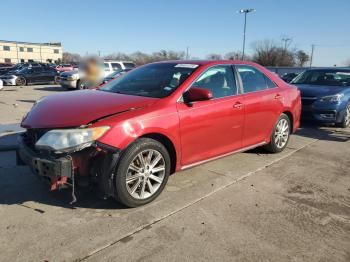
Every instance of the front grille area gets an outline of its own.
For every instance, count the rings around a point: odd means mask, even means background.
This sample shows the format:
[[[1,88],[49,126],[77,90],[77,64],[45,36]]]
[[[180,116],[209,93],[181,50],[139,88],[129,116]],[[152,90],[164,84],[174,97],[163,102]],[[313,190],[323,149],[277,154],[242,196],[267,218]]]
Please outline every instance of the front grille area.
[[[33,149],[35,149],[35,144],[45,133],[49,131],[48,129],[27,129],[27,130],[23,135],[23,142],[29,147]]]
[[[311,97],[302,97],[302,105],[307,106],[311,105],[315,102],[317,98]]]

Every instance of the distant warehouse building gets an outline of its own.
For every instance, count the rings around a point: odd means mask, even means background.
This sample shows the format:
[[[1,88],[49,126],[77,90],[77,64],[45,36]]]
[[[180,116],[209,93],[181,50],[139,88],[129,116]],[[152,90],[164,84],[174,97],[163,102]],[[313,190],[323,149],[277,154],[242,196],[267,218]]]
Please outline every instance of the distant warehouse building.
[[[22,42],[12,41],[0,40],[0,63],[14,63],[12,64],[27,62],[32,62],[55,63],[60,63],[62,60],[62,55],[63,51],[61,43],[38,43]]]

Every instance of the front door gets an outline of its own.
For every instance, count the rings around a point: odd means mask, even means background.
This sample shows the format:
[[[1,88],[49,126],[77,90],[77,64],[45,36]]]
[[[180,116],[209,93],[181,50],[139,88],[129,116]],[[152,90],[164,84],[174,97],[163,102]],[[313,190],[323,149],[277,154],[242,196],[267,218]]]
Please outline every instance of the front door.
[[[213,100],[195,102],[190,105],[180,101],[177,106],[180,120],[180,129],[182,152],[182,166],[190,165],[217,156],[234,151],[241,147],[242,131],[244,116],[244,108],[238,90],[231,65],[218,65],[207,69],[190,87],[205,88],[211,91],[213,95]]]

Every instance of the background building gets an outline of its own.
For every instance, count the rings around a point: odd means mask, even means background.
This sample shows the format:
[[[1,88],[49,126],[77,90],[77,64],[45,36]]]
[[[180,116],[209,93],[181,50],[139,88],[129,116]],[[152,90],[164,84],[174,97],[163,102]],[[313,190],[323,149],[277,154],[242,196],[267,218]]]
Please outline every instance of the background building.
[[[62,60],[62,55],[63,51],[61,43],[38,43],[22,42],[12,41],[0,40],[0,62],[13,63],[13,64],[23,62],[32,62],[55,63],[60,63]]]

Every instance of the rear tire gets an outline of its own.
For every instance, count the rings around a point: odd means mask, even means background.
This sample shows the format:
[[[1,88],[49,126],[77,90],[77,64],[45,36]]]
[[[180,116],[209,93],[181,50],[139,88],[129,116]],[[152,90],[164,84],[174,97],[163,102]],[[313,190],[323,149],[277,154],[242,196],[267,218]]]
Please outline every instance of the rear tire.
[[[345,128],[349,126],[350,124],[350,102],[349,102],[346,107],[344,117],[341,123],[336,124],[336,126],[343,128]]]
[[[290,136],[291,130],[291,125],[289,117],[285,114],[281,114],[281,115],[278,120],[274,127],[271,135],[269,144],[263,147],[268,151],[272,153],[277,153],[281,152],[285,149],[288,144]]]
[[[54,79],[53,83],[55,84],[59,84],[60,80],[60,76],[55,76]]]
[[[140,138],[130,145],[122,154],[115,172],[115,199],[119,202],[128,207],[137,207],[151,202],[160,195],[166,185],[170,172],[171,162],[169,154],[164,145],[155,140],[148,138]]]
[[[27,85],[27,81],[24,77],[20,77],[16,79],[16,86],[23,86]]]

